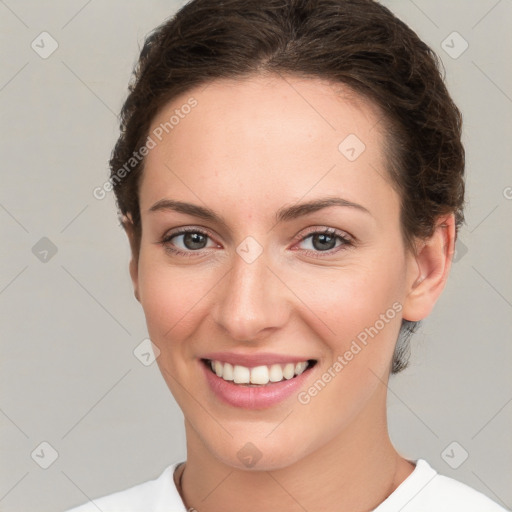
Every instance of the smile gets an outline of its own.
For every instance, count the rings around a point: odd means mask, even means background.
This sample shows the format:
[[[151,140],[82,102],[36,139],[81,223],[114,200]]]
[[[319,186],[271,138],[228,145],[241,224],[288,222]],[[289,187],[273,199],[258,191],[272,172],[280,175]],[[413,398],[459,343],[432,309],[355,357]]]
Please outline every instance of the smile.
[[[293,395],[297,395],[313,374],[313,368],[318,361],[313,359],[291,361],[287,358],[282,357],[283,361],[278,362],[272,356],[252,357],[224,356],[232,362],[223,361],[220,354],[216,357],[202,358],[200,361],[208,388],[214,397],[223,403],[234,407],[248,409],[264,409],[277,405]]]
[[[250,386],[263,386],[272,383],[277,383],[285,380],[289,380],[301,374],[309,367],[314,365],[315,361],[311,360],[292,363],[281,364],[277,363],[270,365],[262,365],[250,368],[242,365],[233,365],[229,363],[216,360],[205,360],[206,363],[216,375],[226,381],[241,385]]]

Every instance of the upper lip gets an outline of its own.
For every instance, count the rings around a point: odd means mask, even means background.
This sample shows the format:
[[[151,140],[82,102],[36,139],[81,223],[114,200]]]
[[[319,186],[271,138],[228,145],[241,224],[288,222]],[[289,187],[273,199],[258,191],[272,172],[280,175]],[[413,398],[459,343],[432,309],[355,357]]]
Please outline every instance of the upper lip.
[[[245,354],[230,352],[216,352],[214,353],[209,353],[201,356],[201,359],[206,359],[248,367],[250,368],[258,366],[277,364],[296,363],[313,359],[306,356],[303,357],[269,353]]]

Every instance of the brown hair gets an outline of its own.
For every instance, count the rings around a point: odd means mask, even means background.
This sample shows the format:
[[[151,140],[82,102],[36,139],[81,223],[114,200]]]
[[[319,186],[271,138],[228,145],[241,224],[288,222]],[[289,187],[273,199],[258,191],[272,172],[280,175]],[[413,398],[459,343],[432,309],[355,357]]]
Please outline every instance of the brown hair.
[[[219,78],[240,78],[265,72],[291,74],[342,83],[377,105],[384,114],[388,171],[401,198],[401,227],[407,246],[412,249],[412,240],[432,235],[438,216],[454,212],[457,230],[463,221],[464,185],[464,151],[461,141],[461,115],[445,87],[436,55],[409,27],[398,19],[386,8],[373,0],[192,0],[147,37],[129,87],[129,93],[121,112],[120,135],[110,159],[111,179],[121,214],[131,216],[136,237],[140,240],[140,216],[138,190],[144,160],[137,161],[127,173],[126,164],[146,142],[151,122],[169,101],[195,87]],[[403,321],[392,364],[392,374],[407,367],[410,335],[418,328],[418,322]]]

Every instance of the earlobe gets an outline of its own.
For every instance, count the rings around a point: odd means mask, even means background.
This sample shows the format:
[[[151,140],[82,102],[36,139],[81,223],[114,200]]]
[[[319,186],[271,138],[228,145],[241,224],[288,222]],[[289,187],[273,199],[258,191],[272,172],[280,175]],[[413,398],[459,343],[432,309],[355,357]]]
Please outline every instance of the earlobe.
[[[418,243],[415,256],[411,254],[408,265],[407,288],[407,295],[404,302],[403,318],[412,321],[418,321],[424,319],[430,314],[446,283],[450,270],[454,252],[455,238],[455,221],[453,213],[438,219],[433,233],[431,237]]]
[[[121,217],[121,222],[130,243],[131,255],[129,266],[129,270],[133,286],[135,298],[140,302],[139,288],[138,285],[138,271],[139,249],[140,241],[136,235],[132,217],[128,214]]]

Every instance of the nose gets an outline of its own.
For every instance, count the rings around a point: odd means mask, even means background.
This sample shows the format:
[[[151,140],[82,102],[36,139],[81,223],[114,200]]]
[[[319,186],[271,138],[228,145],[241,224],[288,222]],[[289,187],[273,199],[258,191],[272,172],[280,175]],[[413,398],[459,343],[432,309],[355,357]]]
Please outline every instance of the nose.
[[[231,339],[244,342],[258,341],[286,324],[290,313],[291,303],[288,289],[271,267],[264,251],[255,261],[249,262],[243,259],[238,253],[234,253],[232,269],[224,279],[220,282],[216,292],[213,316],[217,325],[226,332]]]

